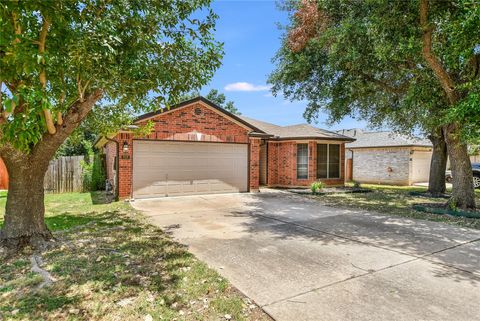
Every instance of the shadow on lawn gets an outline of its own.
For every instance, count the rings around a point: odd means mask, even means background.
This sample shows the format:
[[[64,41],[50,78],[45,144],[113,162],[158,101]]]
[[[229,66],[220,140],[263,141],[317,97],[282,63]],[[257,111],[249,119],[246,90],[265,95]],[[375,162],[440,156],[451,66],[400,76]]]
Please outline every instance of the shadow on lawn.
[[[111,203],[114,199],[114,197],[109,195],[104,191],[93,191],[95,192],[90,192],[92,203],[94,205],[107,204]]]
[[[20,319],[62,319],[72,317],[67,310],[74,305],[79,311],[74,318],[87,319],[94,318],[95,313],[112,313],[120,307],[115,303],[127,297],[136,296],[149,291],[156,294],[167,306],[174,302],[181,302],[176,289],[180,280],[184,279],[181,268],[192,264],[192,256],[185,248],[173,242],[164,235],[162,231],[118,211],[108,211],[100,213],[94,212],[78,215],[66,213],[45,219],[57,239],[57,246],[44,253],[43,258],[48,265],[48,269],[57,279],[53,286],[35,291],[35,287],[40,281],[38,274],[24,272],[29,268],[29,263],[26,259],[26,266],[19,275],[14,275],[12,271],[0,271],[0,279],[15,284],[17,294],[6,296],[0,307],[0,314],[18,309],[16,316]],[[0,286],[0,293],[11,289]]]
[[[348,244],[379,248],[378,250],[392,251],[424,259],[441,264],[433,264],[431,273],[437,277],[447,277],[458,282],[468,282],[480,287],[480,267],[478,256],[480,249],[480,231],[452,226],[447,224],[407,218],[398,216],[384,215],[389,212],[379,205],[376,211],[327,206],[323,205],[317,200],[296,195],[268,193],[254,195],[253,199],[247,206],[248,210],[232,212],[232,216],[250,217],[243,224],[246,232],[253,237],[260,234],[267,234],[280,240],[291,239],[308,240],[317,242],[323,245],[329,245],[338,246],[338,251],[349,251],[341,246]],[[449,248],[477,239],[475,243],[452,249]]]

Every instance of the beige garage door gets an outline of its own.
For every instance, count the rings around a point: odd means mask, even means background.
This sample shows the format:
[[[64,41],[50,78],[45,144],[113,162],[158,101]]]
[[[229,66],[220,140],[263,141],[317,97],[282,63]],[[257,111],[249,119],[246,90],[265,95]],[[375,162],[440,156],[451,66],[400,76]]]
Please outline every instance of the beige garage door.
[[[240,144],[207,143],[193,142],[169,142],[147,141],[134,141],[133,148],[133,198],[148,198],[170,196],[238,192],[248,191],[248,144]]]

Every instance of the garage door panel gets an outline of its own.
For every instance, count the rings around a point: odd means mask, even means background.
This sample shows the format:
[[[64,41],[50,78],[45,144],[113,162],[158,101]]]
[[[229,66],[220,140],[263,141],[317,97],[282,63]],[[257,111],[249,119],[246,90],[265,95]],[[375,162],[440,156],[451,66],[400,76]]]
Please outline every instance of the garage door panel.
[[[133,174],[133,193],[135,198],[161,197],[166,196],[234,192],[243,192],[248,190],[248,146],[244,144],[228,144],[176,142],[134,141]]]

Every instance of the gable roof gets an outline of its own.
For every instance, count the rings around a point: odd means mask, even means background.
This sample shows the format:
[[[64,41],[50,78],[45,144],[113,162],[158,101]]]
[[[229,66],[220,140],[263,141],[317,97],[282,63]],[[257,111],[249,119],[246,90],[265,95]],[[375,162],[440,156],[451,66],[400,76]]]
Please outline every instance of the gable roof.
[[[248,135],[255,137],[260,137],[278,140],[295,140],[310,139],[333,140],[351,142],[356,139],[338,133],[321,129],[308,124],[301,124],[286,126],[280,126],[241,115],[236,115],[230,112],[201,96],[198,96],[167,108],[152,112],[147,113],[137,117],[133,123],[138,123],[168,112],[190,105],[197,102],[201,102],[252,130]],[[103,136],[98,136],[94,144],[98,148],[105,144],[107,140]]]
[[[169,108],[165,108],[157,111],[147,113],[140,116],[135,119],[133,123],[136,123],[155,117],[164,113],[172,111],[192,104],[198,102],[202,102],[216,110],[221,113],[222,113],[247,127],[251,129],[256,133],[262,134],[266,134],[262,130],[247,122],[240,117],[232,113],[217,105],[211,101],[201,96],[197,96],[197,97],[184,101],[178,104],[174,105]]]
[[[301,124],[285,126],[280,126],[266,122],[261,121],[257,120],[241,115],[237,117],[239,117],[264,131],[266,133],[273,135],[275,139],[281,140],[300,139],[320,139],[333,140],[354,141],[354,139],[350,137],[334,132],[321,129],[308,124]]]
[[[356,139],[356,141],[346,144],[346,148],[357,148],[380,147],[403,147],[408,146],[417,147],[432,147],[431,142],[427,139],[405,135],[404,135],[389,131],[367,132],[360,129],[351,129],[337,131],[342,134]]]

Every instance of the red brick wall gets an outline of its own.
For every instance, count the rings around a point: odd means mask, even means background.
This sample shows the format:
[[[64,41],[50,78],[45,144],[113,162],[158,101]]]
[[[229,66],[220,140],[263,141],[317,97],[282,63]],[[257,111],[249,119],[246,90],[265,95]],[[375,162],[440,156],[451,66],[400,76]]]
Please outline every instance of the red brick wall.
[[[104,152],[106,156],[106,171],[107,179],[113,184],[115,181],[114,163],[117,152],[116,151],[116,144],[113,142],[109,141],[105,146],[104,148]]]
[[[278,183],[278,156],[279,144],[275,142],[267,142],[268,146],[267,147],[267,185],[272,186],[277,185]]]
[[[268,185],[273,186],[309,186],[312,182],[316,181],[316,151],[317,145],[316,141],[302,142],[284,141],[286,142],[269,142],[268,149]],[[309,147],[309,175],[308,179],[297,179],[296,165],[297,155],[297,143],[308,143]],[[344,144],[341,144],[341,151],[340,149],[341,161],[340,171],[341,177],[338,179],[319,179],[327,185],[344,185],[344,172],[345,168],[344,163]]]
[[[260,138],[250,138],[250,165],[249,163],[250,169],[250,191],[259,191],[260,173]]]
[[[224,142],[249,143],[248,130],[218,113],[207,107],[202,103],[198,102],[166,113],[158,115],[151,119],[154,123],[154,131],[147,137],[141,137],[142,139],[163,140],[198,141],[215,142]],[[120,150],[119,163],[119,198],[127,198],[131,196],[132,188],[132,175],[133,135],[129,133],[119,133],[114,139],[118,141]],[[257,170],[250,169],[252,173],[256,175],[256,178],[250,178],[250,184],[254,189],[258,189],[259,179],[259,156],[250,163],[255,165]],[[251,155],[255,154],[253,151],[257,150],[259,155],[259,141],[257,138],[252,145],[256,145],[251,150]],[[123,145],[125,141],[129,144],[129,152],[123,153]],[[113,156],[107,153],[107,163],[113,161]],[[200,112],[198,116],[196,112],[198,108]]]
[[[132,161],[133,149],[133,135],[129,133],[121,133],[116,136],[116,138],[119,142],[119,150],[120,148],[119,157],[119,170],[118,177],[119,183],[118,192],[120,198],[127,198],[131,196],[132,188],[132,175],[133,165]],[[123,151],[123,145],[125,142],[128,143],[129,148],[127,153]]]
[[[202,103],[194,103],[194,104],[163,114],[157,116],[151,119],[155,124],[155,129],[148,138],[152,139],[167,140],[197,140],[211,142],[227,142],[248,143],[248,130],[241,126],[231,121],[222,115],[207,107]],[[200,116],[195,113],[196,109],[200,110]],[[200,140],[197,133],[201,133]]]

